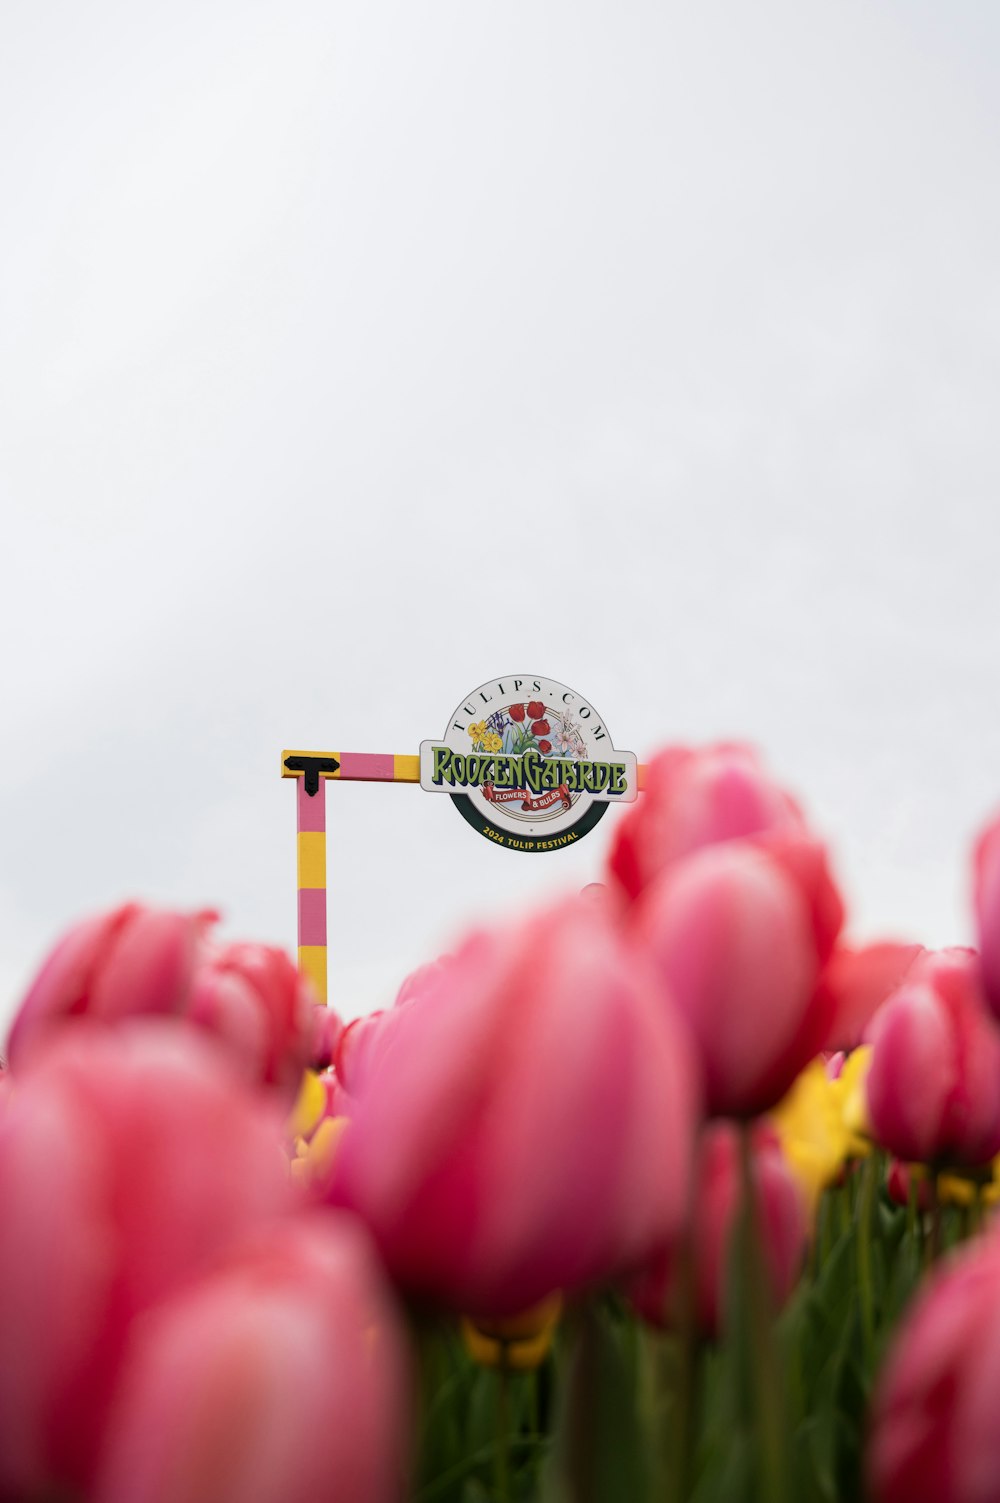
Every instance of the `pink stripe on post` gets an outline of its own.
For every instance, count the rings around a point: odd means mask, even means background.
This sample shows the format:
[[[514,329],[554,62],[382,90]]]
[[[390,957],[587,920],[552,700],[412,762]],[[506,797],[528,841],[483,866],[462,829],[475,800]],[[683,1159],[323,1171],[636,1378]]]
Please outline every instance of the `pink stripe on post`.
[[[394,756],[390,754],[342,753],[340,757],[340,779],[383,781],[392,781],[394,777]]]
[[[299,945],[327,945],[326,900],[326,889],[309,888],[298,890]]]
[[[305,777],[300,776],[296,778],[297,798],[297,832],[325,832],[326,827],[325,810],[325,779],[320,778],[318,791],[312,797],[305,792]]]

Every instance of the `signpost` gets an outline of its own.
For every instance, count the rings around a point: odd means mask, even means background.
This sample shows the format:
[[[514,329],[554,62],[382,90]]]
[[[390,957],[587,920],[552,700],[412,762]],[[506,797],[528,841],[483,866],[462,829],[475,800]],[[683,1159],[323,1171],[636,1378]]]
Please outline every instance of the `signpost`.
[[[281,777],[297,779],[298,954],[300,969],[309,976],[321,1001],[327,1001],[326,824],[326,783],[331,780],[419,784],[426,792],[447,793],[468,823],[492,843],[520,852],[537,853],[567,848],[589,832],[612,804],[633,802],[643,788],[644,772],[633,753],[616,751],[609,732],[591,704],[567,686],[541,676],[522,674],[486,682],[460,702],[440,739],[422,741],[419,755],[286,750],[282,754]]]

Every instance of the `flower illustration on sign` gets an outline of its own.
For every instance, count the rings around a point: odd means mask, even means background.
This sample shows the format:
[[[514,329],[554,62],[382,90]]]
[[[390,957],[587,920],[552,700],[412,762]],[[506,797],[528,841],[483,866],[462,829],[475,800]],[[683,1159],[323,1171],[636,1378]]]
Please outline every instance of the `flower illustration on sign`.
[[[635,755],[615,752],[605,729],[592,707],[566,686],[549,680],[512,678],[481,685],[454,714],[442,742],[424,742],[421,749],[421,783],[431,791],[449,791],[468,821],[491,840],[518,849],[552,849],[579,838],[605,812],[608,802],[627,802],[635,797]]]
[[[553,752],[552,736],[557,736],[561,756],[578,760],[586,755],[586,748],[578,726],[568,716],[546,706],[540,701],[533,701],[529,704],[514,703],[491,715],[488,720],[475,721],[468,725],[467,732],[475,752],[495,752],[503,750],[511,755],[522,755],[529,749],[535,749],[543,758]]]

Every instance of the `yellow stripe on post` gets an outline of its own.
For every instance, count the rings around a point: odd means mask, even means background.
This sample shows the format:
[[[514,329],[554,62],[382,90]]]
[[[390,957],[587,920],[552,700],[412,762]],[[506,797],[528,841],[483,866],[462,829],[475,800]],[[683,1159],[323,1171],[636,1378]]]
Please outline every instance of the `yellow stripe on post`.
[[[393,758],[394,770],[393,781],[407,783],[420,783],[420,760],[419,755],[405,755],[395,754]]]
[[[326,888],[326,834],[322,832],[300,832],[297,837],[298,846],[297,883],[299,888]]]
[[[320,1002],[327,1003],[327,947],[320,945],[304,945],[298,947],[299,970],[308,977]]]

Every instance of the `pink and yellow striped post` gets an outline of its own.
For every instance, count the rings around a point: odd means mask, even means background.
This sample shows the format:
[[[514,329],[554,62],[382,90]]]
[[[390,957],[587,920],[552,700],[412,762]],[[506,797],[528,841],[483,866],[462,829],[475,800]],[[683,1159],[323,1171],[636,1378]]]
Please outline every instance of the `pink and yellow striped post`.
[[[282,755],[282,776],[296,779],[297,839],[298,956],[300,970],[309,977],[320,1001],[328,1002],[327,879],[325,784],[328,779],[419,783],[419,755],[284,751]]]
[[[329,780],[420,784],[419,755],[304,751],[283,751],[281,776],[297,780],[298,957],[300,970],[309,977],[320,1000],[328,1002],[327,877],[325,782]],[[646,767],[638,766],[638,786],[641,793],[645,786]]]
[[[325,780],[320,777],[315,793],[307,792],[305,776],[297,779],[297,847],[298,957],[300,969],[310,978],[319,1000],[327,1002],[326,834]]]

